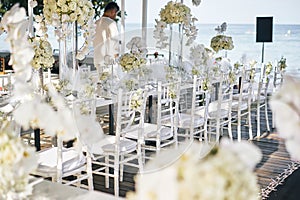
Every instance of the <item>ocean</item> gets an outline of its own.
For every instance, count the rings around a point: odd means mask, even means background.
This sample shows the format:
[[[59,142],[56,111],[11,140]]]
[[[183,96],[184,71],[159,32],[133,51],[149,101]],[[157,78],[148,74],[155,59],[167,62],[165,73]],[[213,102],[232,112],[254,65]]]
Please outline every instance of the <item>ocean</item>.
[[[293,25],[275,24],[273,27],[273,42],[268,43],[264,43],[264,62],[276,62],[283,56],[287,59],[287,71],[300,71],[300,25]],[[227,56],[233,63],[240,60],[243,55],[246,55],[248,60],[255,60],[261,63],[262,57],[262,43],[256,43],[256,26],[253,24],[227,24],[227,30],[224,34],[232,37],[234,45],[234,49],[230,51],[227,51]],[[198,34],[196,41],[198,43],[203,44],[209,48],[210,40],[216,33],[215,29],[218,24],[197,24]],[[134,36],[141,36],[141,25],[138,24],[129,23],[125,25],[125,44]],[[152,37],[154,25],[149,23],[147,35],[147,43],[149,47],[154,48],[155,46],[155,42]],[[0,37],[0,52],[4,52],[10,50],[5,40],[6,35],[2,34]],[[49,40],[53,45],[53,49],[58,49],[58,44],[54,36],[49,33]],[[79,46],[82,41],[79,36]]]
[[[300,72],[300,25],[294,25],[275,24],[273,27],[273,42],[268,42],[264,43],[264,63],[271,62],[276,63],[282,56],[286,58],[287,66],[287,71],[294,71],[296,70]],[[252,24],[227,24],[227,30],[224,34],[232,37],[234,45],[234,49],[230,51],[227,51],[227,56],[233,63],[240,60],[244,54],[248,60],[256,60],[259,64],[262,60],[262,43],[256,43],[256,25]],[[219,24],[197,24],[198,32],[196,43],[203,44],[207,47],[209,47],[211,38],[216,35],[216,31],[214,30]],[[126,29],[130,32],[136,30],[139,25],[137,24],[127,24]]]

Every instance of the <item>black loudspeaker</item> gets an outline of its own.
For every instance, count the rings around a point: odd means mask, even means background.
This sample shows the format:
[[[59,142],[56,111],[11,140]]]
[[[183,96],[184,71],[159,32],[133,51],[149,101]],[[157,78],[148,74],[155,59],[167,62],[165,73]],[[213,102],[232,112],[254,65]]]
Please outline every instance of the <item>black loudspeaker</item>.
[[[256,42],[272,42],[273,34],[273,17],[257,17],[256,26]]]

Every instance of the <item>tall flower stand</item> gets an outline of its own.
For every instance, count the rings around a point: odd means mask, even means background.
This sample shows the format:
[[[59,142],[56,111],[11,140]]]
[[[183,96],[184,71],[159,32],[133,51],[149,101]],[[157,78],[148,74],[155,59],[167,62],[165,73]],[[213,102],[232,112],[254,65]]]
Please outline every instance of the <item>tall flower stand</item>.
[[[59,40],[59,79],[62,80],[66,80],[70,82],[72,82],[75,76],[77,69],[76,52],[77,54],[77,24],[75,23],[63,23],[61,33],[62,31],[62,36]]]

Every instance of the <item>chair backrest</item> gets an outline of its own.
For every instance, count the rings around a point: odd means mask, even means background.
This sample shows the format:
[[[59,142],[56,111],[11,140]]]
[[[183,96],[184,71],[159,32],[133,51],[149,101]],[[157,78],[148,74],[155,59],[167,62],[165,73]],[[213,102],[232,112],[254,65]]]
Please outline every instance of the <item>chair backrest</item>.
[[[271,76],[271,72],[269,70],[271,69],[268,69],[268,63],[266,66],[265,63],[262,69],[262,71],[260,75],[258,86],[257,96],[257,100],[260,101],[261,94],[262,95],[266,97],[267,97],[268,93],[269,84]]]
[[[239,93],[238,98],[239,108],[241,105],[241,103],[247,101],[248,104],[251,104],[252,94],[252,90],[254,79],[253,69],[252,68],[248,69],[247,66],[243,66],[241,69],[238,79],[239,86],[238,95]]]
[[[279,66],[275,66],[274,70],[273,79],[273,91],[277,91],[282,84],[283,83],[283,79],[284,71],[280,70]]]
[[[82,145],[85,151],[90,152],[94,145],[96,145],[102,140],[104,136],[104,132],[100,124],[96,119],[96,100],[95,98],[92,98],[88,99],[80,99],[73,102],[73,114],[75,122],[76,123],[78,132],[77,131],[76,136],[79,141]],[[93,156],[92,153],[91,156]]]
[[[117,106],[116,133],[116,144],[115,148],[116,152],[119,152],[120,137],[122,137],[126,133],[132,131],[138,131],[138,141],[143,141],[143,131],[146,103],[148,92],[144,89],[140,89],[133,91],[125,92],[121,87],[118,91],[117,101],[118,107]]]
[[[208,113],[208,107],[210,100],[210,95],[209,91],[203,88],[203,78],[197,77],[196,74],[193,78],[193,84],[192,97],[191,116],[192,116],[191,119],[190,134],[191,132],[191,135],[194,130],[195,114],[197,113],[201,113],[201,114],[204,119],[204,129],[206,129]]]
[[[180,89],[181,80],[180,80],[175,81],[166,83],[158,82],[157,93],[157,125],[158,131],[160,131],[162,127],[163,124],[167,124],[170,123],[172,131],[173,131],[175,137],[177,138],[177,131],[178,115],[179,103],[180,93]],[[160,141],[160,134],[157,134],[157,140]]]

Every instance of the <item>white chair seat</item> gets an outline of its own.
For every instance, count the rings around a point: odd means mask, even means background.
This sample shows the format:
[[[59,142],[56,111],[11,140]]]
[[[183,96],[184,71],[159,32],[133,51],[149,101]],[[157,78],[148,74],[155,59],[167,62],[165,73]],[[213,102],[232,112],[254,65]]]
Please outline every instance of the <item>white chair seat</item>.
[[[218,116],[219,111],[220,113],[220,118],[223,118],[228,117],[228,110],[222,109],[221,110],[217,111],[219,110],[211,111],[208,113],[208,118],[211,119],[216,119]]]
[[[248,102],[244,101],[243,100],[239,106],[238,101],[233,101],[232,104],[232,109],[231,107],[232,111],[244,110],[248,109]]]
[[[258,103],[263,103],[265,101],[266,97],[264,95],[260,95],[260,102]],[[258,98],[256,95],[254,99],[253,97],[253,102],[255,102],[259,99]]]
[[[144,124],[144,139],[147,141],[156,141],[156,137],[158,132],[157,124],[145,123]],[[161,131],[160,129],[161,136],[160,134],[161,140],[166,140],[172,137],[173,135],[171,128],[166,126],[162,126]],[[137,140],[138,138],[138,131],[130,131],[132,132],[127,132],[125,137],[128,138]]]
[[[55,174],[57,171],[57,165],[56,167],[57,161],[57,147],[54,147],[47,149],[40,152],[39,153],[38,165],[37,172],[40,172],[50,174]],[[62,156],[63,160],[62,164],[63,168],[63,174],[65,174],[69,172],[80,168],[84,166],[86,162],[86,159],[84,155],[80,152],[75,150],[75,149],[70,148],[68,149],[63,149]]]
[[[179,117],[179,121],[178,126],[180,128],[189,128],[191,123],[192,116],[189,114],[184,113],[180,113]],[[203,117],[199,115],[195,115],[194,118],[194,127],[198,127],[203,125],[204,123],[204,119]]]
[[[123,140],[120,140],[120,146],[119,144],[120,152],[121,153],[126,152],[130,152],[136,150],[137,143],[134,141],[125,139],[121,139]],[[111,143],[113,144],[107,144],[103,146],[102,147],[103,151],[106,152],[114,152],[115,150],[115,143]]]
[[[249,94],[247,93],[243,93],[242,96],[242,101],[244,101],[248,100],[249,96]],[[239,95],[241,94],[235,94],[234,96],[233,94],[233,99],[234,101],[238,101],[239,99]]]

